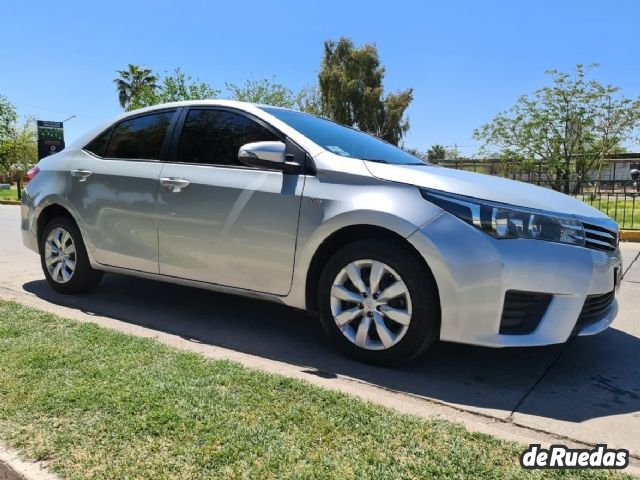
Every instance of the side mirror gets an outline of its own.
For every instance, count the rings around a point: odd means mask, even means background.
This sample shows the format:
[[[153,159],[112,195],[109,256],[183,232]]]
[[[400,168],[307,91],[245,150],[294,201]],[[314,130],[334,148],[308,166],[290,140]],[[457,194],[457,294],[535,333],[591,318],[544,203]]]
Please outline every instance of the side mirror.
[[[285,143],[278,141],[264,141],[260,142],[255,142],[246,144],[239,148],[238,159],[242,164],[252,167],[280,170],[289,173],[293,173],[298,170],[300,166],[297,162],[287,161],[286,148]]]

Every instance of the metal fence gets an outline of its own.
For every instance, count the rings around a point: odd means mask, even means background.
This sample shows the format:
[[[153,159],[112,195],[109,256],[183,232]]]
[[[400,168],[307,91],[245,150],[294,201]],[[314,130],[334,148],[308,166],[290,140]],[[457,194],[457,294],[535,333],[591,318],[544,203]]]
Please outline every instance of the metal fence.
[[[492,161],[465,160],[440,162],[441,166],[504,177],[566,192],[570,195],[596,208],[617,221],[621,229],[640,230],[640,181],[631,180],[629,164],[622,166],[615,163],[609,164],[600,171],[599,179],[578,180],[574,178],[564,179],[560,181],[548,178],[540,166],[526,170]]]

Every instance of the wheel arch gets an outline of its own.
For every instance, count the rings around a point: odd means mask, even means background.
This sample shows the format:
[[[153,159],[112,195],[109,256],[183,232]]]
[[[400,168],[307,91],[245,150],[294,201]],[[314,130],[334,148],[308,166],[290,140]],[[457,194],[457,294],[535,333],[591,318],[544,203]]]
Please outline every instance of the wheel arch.
[[[74,222],[78,227],[78,223],[70,211],[70,210],[58,203],[51,203],[41,210],[37,218],[36,232],[38,244],[40,246],[42,232],[46,225],[53,219],[59,216],[63,216],[68,218]]]
[[[347,226],[337,230],[324,239],[313,255],[307,273],[305,287],[305,303],[307,311],[317,313],[317,302],[316,287],[324,266],[332,255],[345,246],[357,240],[370,239],[381,239],[386,240],[398,247],[403,249],[410,255],[414,256],[417,261],[433,279],[439,301],[440,297],[437,282],[427,262],[414,246],[403,236],[387,228],[375,225],[365,224]]]

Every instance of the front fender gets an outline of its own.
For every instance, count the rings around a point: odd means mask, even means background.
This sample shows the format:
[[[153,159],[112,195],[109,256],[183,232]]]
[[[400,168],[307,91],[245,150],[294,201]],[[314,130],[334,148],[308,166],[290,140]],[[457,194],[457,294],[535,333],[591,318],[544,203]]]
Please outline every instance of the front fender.
[[[299,308],[306,309],[306,292],[307,278],[315,254],[322,243],[335,233],[347,227],[360,226],[370,226],[383,228],[400,236],[406,238],[423,225],[442,213],[442,209],[426,201],[415,186],[381,180],[371,176],[361,161],[345,161],[341,159],[333,165],[335,169],[342,169],[339,175],[333,170],[323,170],[323,164],[319,163],[317,176],[307,178],[301,203],[294,267],[290,292],[283,300],[287,304]],[[328,156],[327,162],[334,157]]]

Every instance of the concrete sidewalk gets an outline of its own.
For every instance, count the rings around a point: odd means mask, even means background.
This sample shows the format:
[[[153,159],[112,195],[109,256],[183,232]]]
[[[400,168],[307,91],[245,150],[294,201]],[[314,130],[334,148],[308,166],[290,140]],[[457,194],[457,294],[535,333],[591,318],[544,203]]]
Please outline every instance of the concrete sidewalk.
[[[410,413],[422,416],[437,415],[462,422],[472,429],[527,443],[556,442],[586,444],[606,443],[612,447],[629,449],[636,460],[640,459],[640,263],[640,244],[622,244],[626,272],[620,291],[621,312],[613,327],[600,335],[578,338],[566,344],[539,348],[491,349],[444,343],[439,344],[425,356],[402,368],[390,369],[374,367],[351,361],[332,351],[315,319],[279,305],[118,275],[106,275],[100,287],[87,295],[71,297],[56,294],[46,284],[36,255],[22,246],[19,231],[19,208],[0,205],[0,297],[15,300],[68,317],[93,322],[133,334],[154,337],[166,343],[199,352],[214,358],[228,358],[250,366],[306,380],[324,387],[336,389]]]

